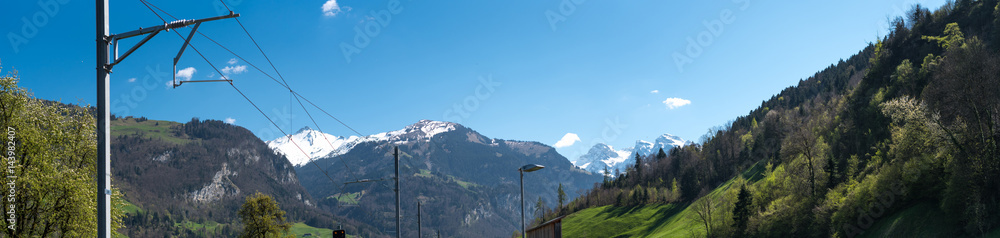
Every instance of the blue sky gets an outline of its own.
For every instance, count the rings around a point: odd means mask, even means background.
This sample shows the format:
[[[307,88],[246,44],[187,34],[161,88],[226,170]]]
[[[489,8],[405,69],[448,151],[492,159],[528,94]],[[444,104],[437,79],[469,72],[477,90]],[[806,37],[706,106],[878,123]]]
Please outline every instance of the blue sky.
[[[489,137],[543,142],[552,145],[571,132],[581,140],[561,142],[558,151],[572,160],[600,141],[621,149],[668,132],[695,141],[709,129],[745,114],[775,93],[856,52],[888,31],[887,17],[900,15],[916,2],[935,10],[944,0],[840,1],[767,1],[745,0],[721,1],[472,1],[364,0],[266,1],[226,0],[292,88],[363,134],[396,130],[422,119],[456,121]],[[17,69],[23,86],[40,98],[92,105],[96,101],[94,3],[87,0],[8,1],[0,11],[0,23],[6,40],[0,46],[0,62],[5,74]],[[176,89],[169,88],[172,60],[183,41],[172,32],[163,32],[113,69],[112,88],[112,113],[184,122],[192,118],[228,120],[268,140],[282,135],[230,86],[223,83],[186,84]],[[247,60],[275,76],[269,65],[234,19],[205,23],[199,30],[247,59],[240,60],[199,35],[191,41],[216,66],[226,71],[236,84],[287,132],[312,124],[286,90],[247,64]],[[139,1],[111,1],[111,32],[118,33],[163,23]],[[182,20],[226,14],[218,1],[149,1]],[[194,80],[215,79],[221,77],[190,48],[177,65]],[[352,132],[312,107],[308,108],[326,133],[350,136]],[[122,41],[121,53],[140,39]],[[177,31],[186,35],[190,28]]]

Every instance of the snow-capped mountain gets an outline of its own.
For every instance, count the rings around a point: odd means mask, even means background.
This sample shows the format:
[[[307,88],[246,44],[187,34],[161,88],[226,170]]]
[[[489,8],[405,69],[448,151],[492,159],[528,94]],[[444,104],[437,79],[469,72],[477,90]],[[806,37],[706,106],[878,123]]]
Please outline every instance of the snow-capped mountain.
[[[570,193],[590,188],[601,179],[601,175],[580,170],[552,147],[538,142],[491,138],[461,124],[433,121],[420,121],[403,129],[361,137],[344,145],[341,150],[348,152],[335,156],[328,155],[303,166],[295,166],[295,174],[312,197],[327,198],[321,202],[334,214],[359,214],[366,210],[382,210],[390,207],[383,200],[396,194],[373,183],[368,186],[341,186],[336,182],[389,177],[393,172],[394,162],[392,154],[397,147],[400,155],[401,184],[401,196],[414,198],[424,196],[435,197],[422,204],[428,211],[436,211],[441,215],[429,219],[429,223],[438,224],[446,232],[458,237],[492,237],[484,234],[504,234],[520,225],[519,197],[520,189],[517,169],[527,164],[539,164],[545,166],[545,170],[525,175],[524,193],[531,194],[532,202],[540,199],[549,204],[556,204],[558,197],[556,192],[560,186]],[[366,218],[365,222],[384,229],[388,218],[383,215]],[[341,206],[341,200],[332,197],[345,194],[358,194],[353,206]],[[416,209],[414,204],[404,205],[403,210]]]
[[[663,134],[655,139],[653,143],[641,140],[638,140],[633,148],[633,152],[638,152],[642,155],[648,155],[658,153],[659,148],[663,148],[665,152],[674,147],[682,146],[687,142],[680,138],[680,137],[669,134]]]
[[[427,140],[441,133],[455,130],[456,124],[449,122],[422,120],[399,130],[380,133],[362,137],[356,136],[345,137],[331,135],[306,127],[289,136],[284,136],[267,142],[268,146],[279,153],[284,154],[293,165],[302,166],[313,160],[321,158],[341,155],[346,153],[360,143],[372,141],[393,141],[399,143],[420,140]]]
[[[625,150],[615,150],[612,146],[602,143],[597,143],[585,154],[580,156],[574,163],[574,165],[586,170],[599,173],[604,169],[604,165],[608,165],[609,168],[613,170],[615,164],[620,164],[629,158],[631,151]]]
[[[663,134],[655,139],[653,143],[642,140],[637,140],[635,146],[616,151],[612,146],[602,143],[595,144],[587,153],[580,156],[574,163],[574,165],[591,172],[602,174],[605,166],[613,173],[616,168],[622,171],[626,171],[627,167],[635,163],[634,154],[637,153],[644,156],[657,153],[661,147],[665,151],[678,146],[682,146],[687,142],[679,137],[668,134]]]

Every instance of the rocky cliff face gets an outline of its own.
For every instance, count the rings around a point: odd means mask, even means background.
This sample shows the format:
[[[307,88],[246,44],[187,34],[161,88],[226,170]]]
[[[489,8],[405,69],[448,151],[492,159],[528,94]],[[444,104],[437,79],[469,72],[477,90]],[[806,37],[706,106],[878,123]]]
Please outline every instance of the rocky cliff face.
[[[202,219],[231,224],[237,220],[236,212],[243,203],[246,196],[259,192],[272,196],[287,213],[288,220],[296,221],[311,221],[329,228],[338,219],[327,212],[315,208],[315,201],[308,191],[301,186],[293,165],[285,158],[277,154],[248,130],[218,121],[193,121],[183,124],[165,121],[138,120],[130,118],[112,121],[112,158],[114,182],[126,195],[127,200],[148,212],[171,215],[177,219]]]

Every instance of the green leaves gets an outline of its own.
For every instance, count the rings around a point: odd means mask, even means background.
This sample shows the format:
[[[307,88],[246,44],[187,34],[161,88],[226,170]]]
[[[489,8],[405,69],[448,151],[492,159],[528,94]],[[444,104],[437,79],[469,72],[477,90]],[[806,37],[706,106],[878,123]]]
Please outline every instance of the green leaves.
[[[96,121],[86,108],[30,98],[31,94],[17,86],[16,76],[0,78],[0,108],[2,112],[0,123],[3,128],[13,128],[16,132],[14,147],[15,156],[2,158],[2,162],[10,168],[2,171],[16,177],[7,177],[2,182],[9,185],[3,192],[3,197],[12,199],[1,199],[0,206],[7,208],[14,207],[15,220],[1,220],[4,228],[10,226],[16,229],[4,229],[3,233],[10,237],[93,237],[97,234],[96,173]],[[123,228],[121,220],[124,215],[120,210],[121,206],[116,206],[112,209],[113,229]],[[117,204],[122,203],[121,194],[114,190],[116,194],[112,200]]]
[[[264,237],[281,237],[290,230],[291,224],[286,221],[284,216],[285,212],[279,208],[278,203],[274,201],[271,196],[259,192],[247,197],[245,202],[242,206],[238,213],[244,225],[244,231],[241,237],[255,238]]]
[[[965,47],[965,38],[957,22],[947,24],[944,32],[945,36],[923,36],[920,38],[927,40],[938,43],[940,46],[946,50],[952,50],[952,47]]]

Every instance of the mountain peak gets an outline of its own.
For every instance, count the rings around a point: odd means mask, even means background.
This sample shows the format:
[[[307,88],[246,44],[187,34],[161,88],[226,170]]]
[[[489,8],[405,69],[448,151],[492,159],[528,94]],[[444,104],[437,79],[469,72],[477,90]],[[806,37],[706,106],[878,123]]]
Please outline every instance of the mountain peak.
[[[400,130],[386,132],[360,137],[355,136],[343,137],[322,133],[306,126],[291,135],[291,139],[286,135],[267,142],[269,147],[285,155],[293,165],[300,166],[318,158],[342,155],[361,143],[376,141],[390,141],[395,142],[404,141],[427,140],[439,134],[456,130],[463,127],[457,123],[429,120],[421,120]]]
[[[660,136],[655,140],[656,144],[672,145],[676,147],[677,146],[682,146],[686,144],[687,142],[679,137],[671,134],[664,134]]]
[[[617,168],[624,171],[626,167],[634,163],[634,157],[636,153],[646,156],[656,153],[662,148],[665,152],[674,147],[682,146],[688,142],[679,137],[669,134],[664,134],[659,136],[652,142],[641,140],[636,140],[634,147],[617,150],[609,145],[602,143],[597,143],[585,154],[580,156],[573,164],[591,172],[601,173],[605,166],[613,170]]]
[[[456,130],[456,128],[461,127],[461,125],[452,122],[438,121],[424,119],[410,125],[403,129],[399,135],[414,134],[424,134],[422,135],[414,135],[418,137],[429,138],[435,137],[435,135]]]
[[[293,133],[294,134],[298,134],[308,131],[312,131],[313,129],[308,126],[306,126]]]

